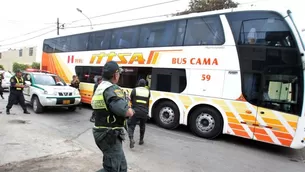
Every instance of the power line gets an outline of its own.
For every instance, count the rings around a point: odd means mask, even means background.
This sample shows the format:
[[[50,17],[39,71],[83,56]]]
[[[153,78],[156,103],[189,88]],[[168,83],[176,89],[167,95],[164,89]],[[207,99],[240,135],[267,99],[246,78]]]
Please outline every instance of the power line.
[[[90,17],[88,18],[92,19],[106,16],[117,14],[127,12],[141,9],[145,8],[154,7],[152,6],[157,6],[170,3],[180,1],[182,0],[172,0],[170,1],[163,2],[159,3],[153,4],[148,5],[135,8],[132,8],[124,10],[111,13],[104,14],[96,16]],[[70,22],[72,23],[68,23],[70,24],[80,21],[87,20],[85,19],[79,19],[81,20],[77,20]]]
[[[128,9],[124,10],[111,13],[101,15],[90,17],[89,17],[90,19],[97,18],[101,17],[106,16],[122,13],[136,10],[150,7],[157,6],[169,3],[180,1],[181,0],[170,0],[172,1],[168,1],[160,3],[153,4],[139,7],[135,8]],[[1,42],[10,40],[21,37],[34,33],[51,28],[51,27],[55,27],[54,26],[51,26],[44,28],[27,33],[17,36],[16,36],[9,38],[1,40],[0,41]],[[76,22],[86,20],[84,19],[79,19],[81,20],[77,20],[70,22],[72,23],[67,23],[67,24],[71,24]],[[65,24],[64,22],[62,25],[63,27]],[[102,24],[97,24],[100,25]],[[86,26],[81,26],[84,27]]]
[[[56,31],[56,29],[53,29],[47,32],[45,32],[39,35],[37,35],[33,37],[23,40],[11,43],[7,44],[0,45],[0,47],[11,45],[18,44],[19,43],[28,41],[39,37],[45,35],[54,31]]]
[[[37,30],[27,33],[17,36],[16,36],[9,38],[1,40],[0,41],[1,42],[10,40],[24,36],[28,35],[41,31],[51,28],[55,27],[53,26],[47,26],[49,27],[42,28],[38,30]]]
[[[5,20],[7,21],[3,21],[3,22],[15,24],[23,23],[30,24],[46,25],[52,25],[57,24],[55,22],[51,23],[41,23],[37,21],[26,21],[12,20]]]
[[[96,26],[108,24],[120,23],[124,22],[133,21],[147,19],[153,18],[166,16],[171,15],[173,14],[164,14],[162,15],[153,16],[147,17],[137,18],[133,19],[125,20],[110,22],[109,22],[94,24],[91,26]],[[92,25],[80,25],[78,26],[64,27],[64,29],[77,28],[90,26]]]

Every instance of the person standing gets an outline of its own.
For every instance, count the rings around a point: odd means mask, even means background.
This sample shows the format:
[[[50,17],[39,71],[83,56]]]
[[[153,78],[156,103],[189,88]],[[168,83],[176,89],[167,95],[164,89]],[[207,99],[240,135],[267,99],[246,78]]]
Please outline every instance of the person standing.
[[[124,92],[117,84],[119,80],[121,71],[117,63],[113,61],[109,61],[104,65],[102,77],[103,81],[99,85],[96,90],[92,99],[91,104],[92,107],[96,116],[95,121],[95,125],[93,128],[93,134],[96,144],[103,153],[103,167],[99,172],[127,172],[127,163],[124,152],[122,147],[122,143],[125,139],[124,127],[126,124],[126,118],[132,117],[134,113],[133,109],[128,106],[128,103],[125,99]]]
[[[22,76],[22,72],[19,70],[17,70],[15,76],[12,76],[10,79],[10,90],[8,103],[6,107],[6,112],[8,116],[10,113],[10,109],[12,108],[13,104],[18,103],[20,104],[24,112],[24,114],[30,114],[27,110],[27,108],[25,104],[25,101],[23,93],[23,88],[27,87],[26,86],[25,81]]]
[[[144,143],[145,126],[148,118],[149,105],[150,93],[149,89],[146,88],[146,82],[143,78],[138,81],[137,87],[132,90],[130,97],[132,105],[132,107],[135,111],[135,115],[131,118],[129,119],[128,126],[128,131],[130,142],[130,148],[133,148],[135,143],[134,138],[134,131],[136,126],[139,121],[140,123],[140,138],[139,145],[143,145]]]
[[[96,82],[94,86],[93,94],[93,96],[98,86],[102,81],[102,77],[98,77]],[[93,110],[92,115],[90,119],[90,122],[95,122],[95,114]]]
[[[1,73],[0,76],[0,95],[2,99],[4,99],[3,94],[2,80],[4,79],[3,74],[5,73]]]
[[[72,80],[70,85],[72,86],[70,87],[73,87],[77,89],[79,89],[79,86],[80,82],[77,76],[75,75],[73,75]]]

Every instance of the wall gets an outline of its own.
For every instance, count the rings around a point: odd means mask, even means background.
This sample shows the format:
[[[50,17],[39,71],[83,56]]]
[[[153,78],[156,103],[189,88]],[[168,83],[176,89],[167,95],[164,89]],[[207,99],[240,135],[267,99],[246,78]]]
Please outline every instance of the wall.
[[[12,67],[14,62],[20,63],[23,64],[27,64],[31,65],[34,62],[36,62],[36,47],[28,47],[24,47],[26,48],[11,50],[9,50],[1,52],[0,63],[4,68],[6,70],[12,71]],[[31,48],[33,49],[33,54],[31,55],[29,54]],[[20,56],[19,51],[22,50],[22,56]]]

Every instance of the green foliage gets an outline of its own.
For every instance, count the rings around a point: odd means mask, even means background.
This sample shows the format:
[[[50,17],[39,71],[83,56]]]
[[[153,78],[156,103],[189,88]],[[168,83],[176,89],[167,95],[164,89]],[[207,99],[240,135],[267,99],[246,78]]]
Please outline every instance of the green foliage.
[[[189,4],[189,8],[184,11],[175,14],[173,14],[177,16],[179,15],[183,15],[191,13],[203,12],[210,11],[218,10],[231,8],[235,8],[237,7],[239,3],[233,2],[233,0],[191,0]]]
[[[0,65],[0,70],[5,70],[3,66],[4,65]]]
[[[33,62],[31,66],[33,69],[40,69],[40,63],[34,62]]]
[[[33,61],[32,65],[25,64],[21,64],[16,62],[14,63],[13,64],[13,71],[15,74],[17,70],[25,70],[29,68],[38,69],[40,69],[40,63],[34,62]]]
[[[26,64],[21,64],[16,62],[14,63],[13,64],[13,71],[15,74],[17,70],[26,70],[27,68],[31,68],[31,66]]]

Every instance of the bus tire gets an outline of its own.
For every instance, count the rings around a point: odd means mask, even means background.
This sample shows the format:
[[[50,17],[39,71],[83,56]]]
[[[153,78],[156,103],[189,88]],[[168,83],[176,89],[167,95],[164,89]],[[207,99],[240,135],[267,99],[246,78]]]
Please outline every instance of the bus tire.
[[[208,107],[200,107],[195,110],[191,113],[189,125],[190,125],[190,129],[192,132],[200,137],[208,139],[213,139],[217,137],[222,133],[223,125],[223,120],[221,115],[216,109]]]
[[[179,124],[179,117],[180,115],[179,110],[175,103],[171,101],[162,101],[160,102],[159,102],[154,112],[154,118],[156,119],[156,123],[161,127],[167,129],[175,129]]]

